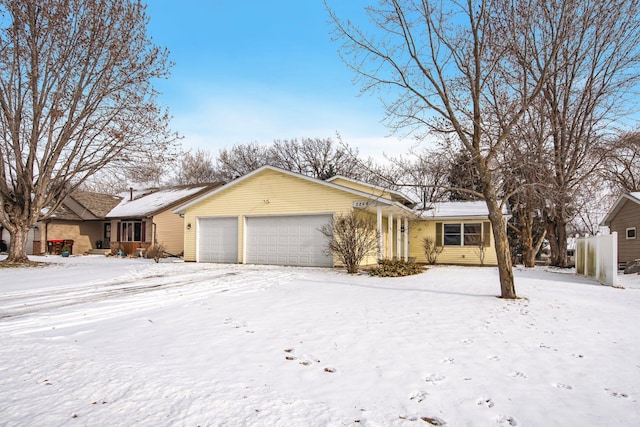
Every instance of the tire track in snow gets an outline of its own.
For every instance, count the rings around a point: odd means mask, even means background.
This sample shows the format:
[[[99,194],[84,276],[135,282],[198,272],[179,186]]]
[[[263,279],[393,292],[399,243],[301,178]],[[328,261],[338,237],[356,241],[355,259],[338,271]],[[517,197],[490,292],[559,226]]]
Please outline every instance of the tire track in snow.
[[[200,269],[193,271],[174,270],[160,274],[152,274],[141,277],[118,278],[102,284],[96,283],[69,287],[26,291],[0,298],[0,332],[22,334],[95,322],[144,310],[193,301],[206,298],[213,294],[226,293],[235,294],[254,291],[287,281],[293,274],[288,271],[280,271],[276,274],[265,275],[263,270],[244,266],[231,266],[231,268]]]

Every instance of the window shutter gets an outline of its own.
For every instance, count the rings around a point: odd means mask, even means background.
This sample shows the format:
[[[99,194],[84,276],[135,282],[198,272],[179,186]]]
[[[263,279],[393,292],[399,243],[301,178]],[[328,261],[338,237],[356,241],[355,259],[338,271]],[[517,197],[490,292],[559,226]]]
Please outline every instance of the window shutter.
[[[117,225],[117,242],[121,242],[121,222],[118,222]]]
[[[435,244],[438,248],[443,246],[443,223],[441,222],[436,222],[436,239]]]
[[[491,237],[491,223],[489,222],[484,222],[483,225],[483,238],[482,236],[484,248],[485,247],[490,247]]]
[[[142,221],[141,226],[141,242],[146,242],[146,222],[144,221]]]

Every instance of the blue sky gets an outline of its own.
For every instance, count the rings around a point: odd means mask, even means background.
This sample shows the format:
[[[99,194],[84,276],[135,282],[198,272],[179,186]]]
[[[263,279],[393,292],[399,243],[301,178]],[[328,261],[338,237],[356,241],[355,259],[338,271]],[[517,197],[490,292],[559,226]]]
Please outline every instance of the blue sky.
[[[168,107],[173,118],[172,128],[184,136],[183,146],[210,150],[214,156],[222,149],[238,143],[258,142],[267,145],[274,140],[301,137],[334,138],[339,131],[345,142],[359,149],[362,155],[381,159],[383,152],[395,155],[408,152],[409,142],[398,146],[396,137],[386,138],[390,132],[380,123],[385,113],[377,97],[367,94],[358,97],[361,88],[353,84],[353,74],[338,57],[338,43],[331,41],[331,28],[322,0],[247,0],[243,1],[197,0],[148,0],[149,32],[156,44],[167,47],[175,64],[170,78],[156,85],[163,94],[159,101]],[[354,0],[346,4],[339,0],[341,10],[348,14],[359,13],[367,2]]]

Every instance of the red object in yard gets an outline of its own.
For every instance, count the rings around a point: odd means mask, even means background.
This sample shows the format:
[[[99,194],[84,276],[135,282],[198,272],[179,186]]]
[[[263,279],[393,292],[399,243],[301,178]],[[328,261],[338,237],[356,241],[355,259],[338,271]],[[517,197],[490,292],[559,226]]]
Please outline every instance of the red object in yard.
[[[60,255],[62,251],[62,247],[66,244],[69,248],[69,252],[73,254],[73,246],[74,240],[52,239],[47,241],[47,253],[56,255]]]
[[[64,243],[64,240],[61,240],[56,239],[52,240],[47,240],[47,253],[52,254],[59,255],[61,252],[62,247]]]

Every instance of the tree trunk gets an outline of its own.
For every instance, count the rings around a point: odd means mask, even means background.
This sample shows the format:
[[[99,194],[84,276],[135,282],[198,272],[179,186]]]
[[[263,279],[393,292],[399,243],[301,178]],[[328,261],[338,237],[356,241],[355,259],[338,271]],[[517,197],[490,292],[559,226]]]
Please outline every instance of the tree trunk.
[[[564,268],[568,268],[567,243],[567,238],[566,223],[561,218],[556,224],[557,252],[553,259],[553,265],[559,267]]]
[[[550,246],[551,264],[558,267],[565,268],[568,266],[567,248],[567,243],[566,222],[557,216],[553,220],[549,219],[547,227],[547,233]]]
[[[526,246],[523,252],[523,263],[525,268],[530,268],[535,267],[535,259],[537,251],[536,252],[534,248],[530,246]]]
[[[508,299],[517,299],[515,287],[511,256],[506,226],[506,222],[502,212],[500,204],[493,195],[485,191],[486,202],[489,212],[489,219],[492,226],[496,252],[501,291],[501,298]]]
[[[536,252],[533,246],[533,234],[531,225],[530,218],[526,218],[521,230],[520,236],[523,247],[523,264],[526,268],[530,268],[535,266],[535,260]]]
[[[10,230],[10,242],[8,250],[8,256],[5,261],[11,263],[28,263],[29,261],[27,254],[28,237],[29,227],[25,228],[17,227],[13,230]]]

